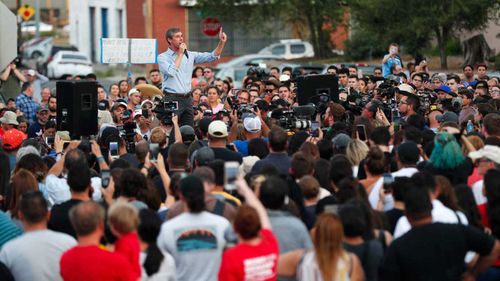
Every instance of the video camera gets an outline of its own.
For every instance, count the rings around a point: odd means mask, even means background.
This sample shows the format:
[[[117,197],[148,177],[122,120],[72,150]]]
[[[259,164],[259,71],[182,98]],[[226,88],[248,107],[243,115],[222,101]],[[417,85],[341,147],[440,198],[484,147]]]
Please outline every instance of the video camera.
[[[177,113],[178,109],[178,102],[174,101],[161,101],[156,104],[154,111],[155,112],[157,117],[163,125],[172,125],[172,117]]]
[[[313,106],[309,105],[305,105],[303,106],[299,106],[292,109],[294,110],[289,110],[277,109],[272,112],[271,117],[277,120],[279,126],[287,130],[303,130],[307,129],[311,127],[311,119],[316,114],[316,110]]]
[[[123,124],[123,125],[118,127],[118,129],[120,133],[120,137],[124,139],[126,144],[126,149],[128,153],[135,153],[135,137],[136,133],[135,130],[137,127],[136,122],[131,119],[132,115],[132,110],[127,109],[123,112],[121,120],[122,120]]]

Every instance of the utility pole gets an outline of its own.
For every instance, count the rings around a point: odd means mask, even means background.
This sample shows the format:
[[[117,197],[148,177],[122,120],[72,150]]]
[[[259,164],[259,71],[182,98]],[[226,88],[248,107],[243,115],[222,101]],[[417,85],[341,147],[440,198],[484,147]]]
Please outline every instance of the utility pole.
[[[35,17],[36,27],[35,38],[39,38],[40,36],[40,0],[35,0]]]
[[[20,53],[20,49],[22,42],[21,21],[22,23],[21,18],[16,12],[17,21],[18,25],[17,34],[18,41],[17,39],[17,50],[18,56]],[[21,0],[16,0],[16,11],[20,11],[19,10],[21,7]]]

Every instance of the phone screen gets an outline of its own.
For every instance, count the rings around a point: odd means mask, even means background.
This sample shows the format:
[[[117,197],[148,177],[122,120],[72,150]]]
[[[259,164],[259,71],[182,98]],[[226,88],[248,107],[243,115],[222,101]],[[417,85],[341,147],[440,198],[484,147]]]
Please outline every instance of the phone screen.
[[[50,146],[54,144],[54,142],[55,138],[53,137],[46,137],[46,144]]]
[[[314,137],[318,137],[319,133],[320,125],[319,127],[319,122],[314,121],[312,122],[311,123],[311,136]]]
[[[237,162],[226,162],[224,166],[224,183],[225,189],[229,191],[232,190],[236,190],[236,187],[235,182],[237,178],[239,163]]]
[[[365,125],[357,125],[357,130],[358,136],[360,140],[365,141],[367,140],[366,133]]]
[[[142,116],[145,118],[149,118],[149,110],[147,109],[142,109]]]
[[[110,180],[110,171],[108,170],[102,170],[101,173],[101,184],[103,188],[107,188],[109,184]]]
[[[394,181],[394,177],[390,173],[386,173],[384,174],[383,175],[383,188],[385,193],[390,193],[392,190],[391,184],[392,185]]]
[[[149,146],[150,155],[150,159],[153,161],[156,161],[159,153],[159,144],[157,143],[150,143]]]
[[[116,142],[110,142],[109,146],[110,154],[113,157],[117,157],[118,155],[118,143]]]

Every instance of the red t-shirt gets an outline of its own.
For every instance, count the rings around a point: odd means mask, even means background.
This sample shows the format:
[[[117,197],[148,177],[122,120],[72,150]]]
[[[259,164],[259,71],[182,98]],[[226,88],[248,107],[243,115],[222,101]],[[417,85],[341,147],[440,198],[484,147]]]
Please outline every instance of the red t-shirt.
[[[137,279],[128,262],[122,255],[107,251],[102,249],[97,246],[76,246],[64,253],[61,258],[60,263],[60,272],[64,281],[78,281],[99,280],[106,281],[110,280],[123,281],[136,281]]]
[[[219,273],[219,281],[243,280],[250,281],[255,280],[264,281],[277,280],[277,264],[279,253],[278,243],[275,237],[271,231],[264,228],[261,232],[262,242],[257,245],[239,244],[232,248],[227,250],[224,252]]]
[[[473,170],[472,174],[468,177],[468,183],[467,181],[468,186],[472,188],[472,187],[477,181],[482,180],[484,176],[479,174],[478,168],[476,166]]]
[[[491,229],[491,225],[490,224],[487,212],[487,203],[483,203],[485,204],[478,205],[478,207],[481,219],[483,226]],[[495,261],[494,266],[496,267],[500,267],[500,258],[499,258]]]
[[[141,275],[141,267],[139,259],[140,255],[140,245],[137,233],[135,232],[124,235],[117,240],[115,244],[115,252],[124,256],[129,263],[130,263],[131,267],[135,274],[136,278],[139,278]]]

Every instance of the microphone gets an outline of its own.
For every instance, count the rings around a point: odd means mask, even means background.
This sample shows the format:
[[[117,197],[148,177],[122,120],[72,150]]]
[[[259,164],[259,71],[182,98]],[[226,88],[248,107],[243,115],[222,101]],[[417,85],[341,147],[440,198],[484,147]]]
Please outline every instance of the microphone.
[[[183,51],[185,52],[184,53],[187,59],[189,59],[188,53],[187,49]]]

